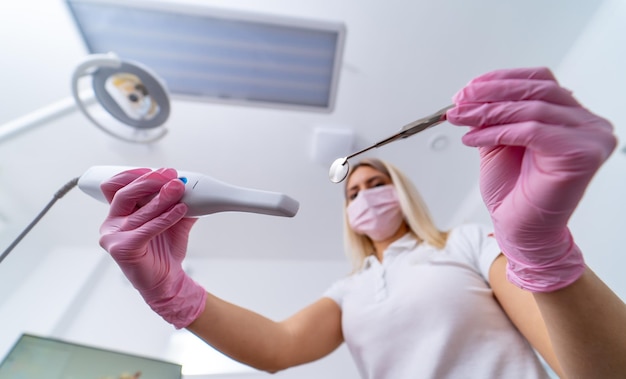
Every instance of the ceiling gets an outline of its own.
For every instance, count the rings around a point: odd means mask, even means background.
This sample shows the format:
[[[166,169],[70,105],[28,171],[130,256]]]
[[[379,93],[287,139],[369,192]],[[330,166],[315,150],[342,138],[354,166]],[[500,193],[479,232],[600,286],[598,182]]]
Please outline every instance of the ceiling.
[[[110,164],[158,167],[165,166],[202,173],[232,184],[284,193],[300,201],[300,209],[294,219],[241,213],[221,213],[200,219],[193,230],[189,255],[239,259],[341,259],[342,186],[328,181],[328,165],[311,159],[316,128],[347,129],[354,132],[358,149],[398,131],[401,126],[449,104],[452,95],[474,76],[498,68],[542,65],[556,69],[602,1],[536,0],[518,1],[475,0],[401,0],[293,1],[293,0],[195,1],[199,4],[273,14],[345,22],[347,35],[336,104],[331,114],[182,101],[173,102],[167,137],[152,146],[136,145],[111,139],[76,113],[0,143],[0,241],[4,247],[33,219],[61,186],[93,165]],[[62,1],[58,0],[2,1],[0,11],[2,61],[0,101],[0,124],[68,96],[71,71],[86,52]],[[446,123],[416,136],[381,148],[371,153],[394,163],[413,177],[439,226],[445,228],[469,217],[467,203],[476,201],[477,152],[459,143],[464,129]],[[12,254],[34,257],[59,246],[97,246],[98,228],[106,214],[106,207],[75,189],[58,202]],[[441,151],[430,148],[434,138],[448,142]]]

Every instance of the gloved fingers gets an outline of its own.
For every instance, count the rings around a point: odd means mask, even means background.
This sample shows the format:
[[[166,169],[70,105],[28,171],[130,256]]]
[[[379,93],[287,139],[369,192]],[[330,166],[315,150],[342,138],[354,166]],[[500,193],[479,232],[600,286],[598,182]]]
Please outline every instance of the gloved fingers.
[[[168,235],[170,242],[171,246],[176,247],[171,250],[171,254],[173,258],[177,261],[181,261],[184,259],[187,252],[187,248],[189,237],[190,230],[198,219],[194,218],[184,217],[177,222],[175,227],[173,227],[168,230]]]
[[[109,203],[111,202],[116,192],[122,188],[129,184],[136,179],[145,174],[153,170],[146,168],[137,168],[135,169],[128,170],[114,176],[108,180],[101,184],[101,190]]]
[[[550,103],[568,106],[580,106],[579,102],[573,97],[570,91],[558,85],[555,81],[549,80],[505,79],[499,79],[469,84],[454,95],[453,100],[455,104],[474,103],[490,103],[506,101],[535,100],[540,100]]]
[[[179,179],[172,179],[163,185],[156,196],[152,196],[150,200],[130,214],[126,216],[125,222],[119,230],[133,230],[139,228],[140,226],[158,218],[169,210],[178,203],[184,194],[185,190],[185,185]]]
[[[575,126],[593,121],[597,117],[582,107],[574,107],[552,104],[542,101],[529,100],[527,101],[506,101],[490,103],[482,103],[460,104],[447,112],[447,120],[456,125],[461,125],[473,127],[480,127],[527,122],[532,121],[547,124]]]
[[[138,225],[134,232],[139,238],[146,242],[147,242],[156,236],[164,232],[183,219],[188,209],[187,205],[183,203],[179,203],[155,217],[148,220],[140,225]],[[165,248],[160,250],[166,250]]]
[[[502,69],[492,71],[479,76],[471,80],[469,84],[494,80],[511,79],[521,79],[528,80],[526,79],[538,80],[557,81],[554,75],[548,67],[531,67],[529,68],[524,68]]]
[[[198,218],[185,217],[178,222],[176,229],[171,231],[170,237],[173,245],[176,245],[184,240],[185,244],[188,239],[189,233],[193,226],[198,220]]]
[[[132,181],[128,184],[116,192],[111,201],[111,205],[109,215],[113,217],[127,216],[133,213],[145,203],[153,196],[159,192],[164,185],[177,177],[176,171],[172,169],[161,169],[148,172]]]
[[[564,129],[564,126],[543,124],[535,121],[529,121],[503,125],[496,125],[489,127],[472,129],[462,137],[462,142],[468,146],[477,147],[510,146],[515,146],[543,150],[544,143],[549,146],[554,142],[555,128]],[[549,138],[545,138],[549,132]],[[566,135],[567,131],[562,134]]]
[[[566,157],[562,159],[569,159],[569,164],[582,169],[587,164],[597,167],[608,158],[616,146],[617,142],[616,137],[603,125],[599,127],[572,128],[560,125],[551,125],[533,121],[519,123],[472,129],[462,137],[462,142],[469,146],[483,147],[503,145],[512,146],[522,146],[547,155]]]
[[[478,149],[481,157],[480,164],[480,168],[481,172],[489,171],[489,175],[482,176],[480,185],[482,189],[488,189],[488,191],[482,191],[483,199],[491,212],[491,205],[498,202],[493,199],[501,198],[504,194],[508,194],[514,187],[520,174],[522,164],[525,154],[525,147],[521,146],[510,146],[502,145],[492,145],[482,146]],[[507,162],[507,164],[496,164],[503,161]]]
[[[182,219],[187,211],[187,207],[184,203],[180,203],[156,217],[140,225],[133,229],[112,225],[108,228],[101,228],[100,246],[107,250],[118,263],[130,263],[142,258],[150,241],[170,228],[175,224]]]

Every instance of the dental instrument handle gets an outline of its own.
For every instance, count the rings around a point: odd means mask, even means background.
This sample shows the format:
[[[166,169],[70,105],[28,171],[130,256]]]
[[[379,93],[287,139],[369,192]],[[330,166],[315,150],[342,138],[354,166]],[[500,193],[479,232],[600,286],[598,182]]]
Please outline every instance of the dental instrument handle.
[[[361,154],[366,152],[372,149],[377,148],[389,142],[381,143],[383,142],[378,142],[380,143],[375,144],[356,152],[349,155],[344,158],[344,159],[347,163],[347,160]]]
[[[403,139],[417,133],[446,121],[446,112],[456,106],[453,104],[443,108],[429,116],[423,118],[412,122],[402,127],[400,133]]]
[[[375,148],[377,148],[399,139],[406,138],[443,122],[446,120],[445,113],[456,105],[450,105],[443,108],[429,116],[414,121],[402,127],[400,131],[393,135],[357,152],[351,154],[345,157],[346,160],[361,154]]]
[[[232,211],[239,212],[245,212],[288,217],[293,217],[299,209],[299,202],[281,193],[252,189],[231,185],[208,176],[192,172],[178,171],[179,176],[185,184],[186,188],[182,200],[189,207],[186,217],[198,217],[215,213]],[[134,168],[125,166],[93,166],[84,173],[78,180],[78,187],[84,192],[94,198],[103,202],[107,202],[100,188],[101,184],[118,173]]]

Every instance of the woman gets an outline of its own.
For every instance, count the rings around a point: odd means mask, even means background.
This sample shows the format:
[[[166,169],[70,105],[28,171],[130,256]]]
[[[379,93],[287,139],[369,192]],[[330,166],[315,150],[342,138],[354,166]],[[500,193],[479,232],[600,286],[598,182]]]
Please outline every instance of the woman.
[[[461,226],[448,234],[437,231],[415,191],[395,168],[373,160],[352,170],[346,186],[349,245],[357,254],[357,272],[338,282],[321,299],[279,323],[210,295],[183,272],[181,263],[185,255],[188,235],[195,220],[184,218],[186,206],[179,202],[185,189],[173,169],[151,170],[141,169],[124,172],[103,185],[103,191],[111,203],[111,212],[101,227],[101,242],[154,311],[178,328],[186,328],[217,349],[239,361],[270,373],[319,359],[346,341],[364,378],[430,377],[437,378],[540,378],[546,376],[526,340],[533,346],[559,374],[590,378],[624,377],[626,341],[622,326],[626,316],[626,306],[587,269],[567,227],[567,221],[593,175],[615,147],[611,124],[583,109],[567,90],[561,89],[548,69],[498,70],[475,79],[455,96],[456,107],[446,113],[450,123],[471,126],[463,142],[478,147],[481,157],[481,192],[494,222],[495,236],[480,226]],[[369,218],[373,202],[384,210]],[[581,296],[591,296],[598,301],[590,303]]]
[[[489,229],[476,225],[462,225],[447,233],[438,231],[416,189],[404,175],[390,164],[374,159],[367,159],[354,166],[346,182],[346,230],[347,251],[352,252],[356,273],[336,283],[326,294],[340,305],[342,313],[343,336],[364,378],[463,378],[543,378],[548,377],[528,343],[512,323],[517,326],[558,373],[560,369],[551,349],[541,318],[532,297],[504,280],[504,265],[499,261],[500,250]],[[524,308],[524,313],[512,313],[508,318],[506,312]]]

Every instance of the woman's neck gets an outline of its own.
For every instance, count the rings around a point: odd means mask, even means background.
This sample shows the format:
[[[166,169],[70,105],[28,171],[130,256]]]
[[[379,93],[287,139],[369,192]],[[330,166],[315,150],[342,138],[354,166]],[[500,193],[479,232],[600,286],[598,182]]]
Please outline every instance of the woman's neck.
[[[376,241],[372,241],[377,259],[381,262],[383,261],[383,257],[384,253],[391,244],[406,234],[409,230],[407,225],[404,221],[401,226],[396,231],[392,236],[384,240]]]

